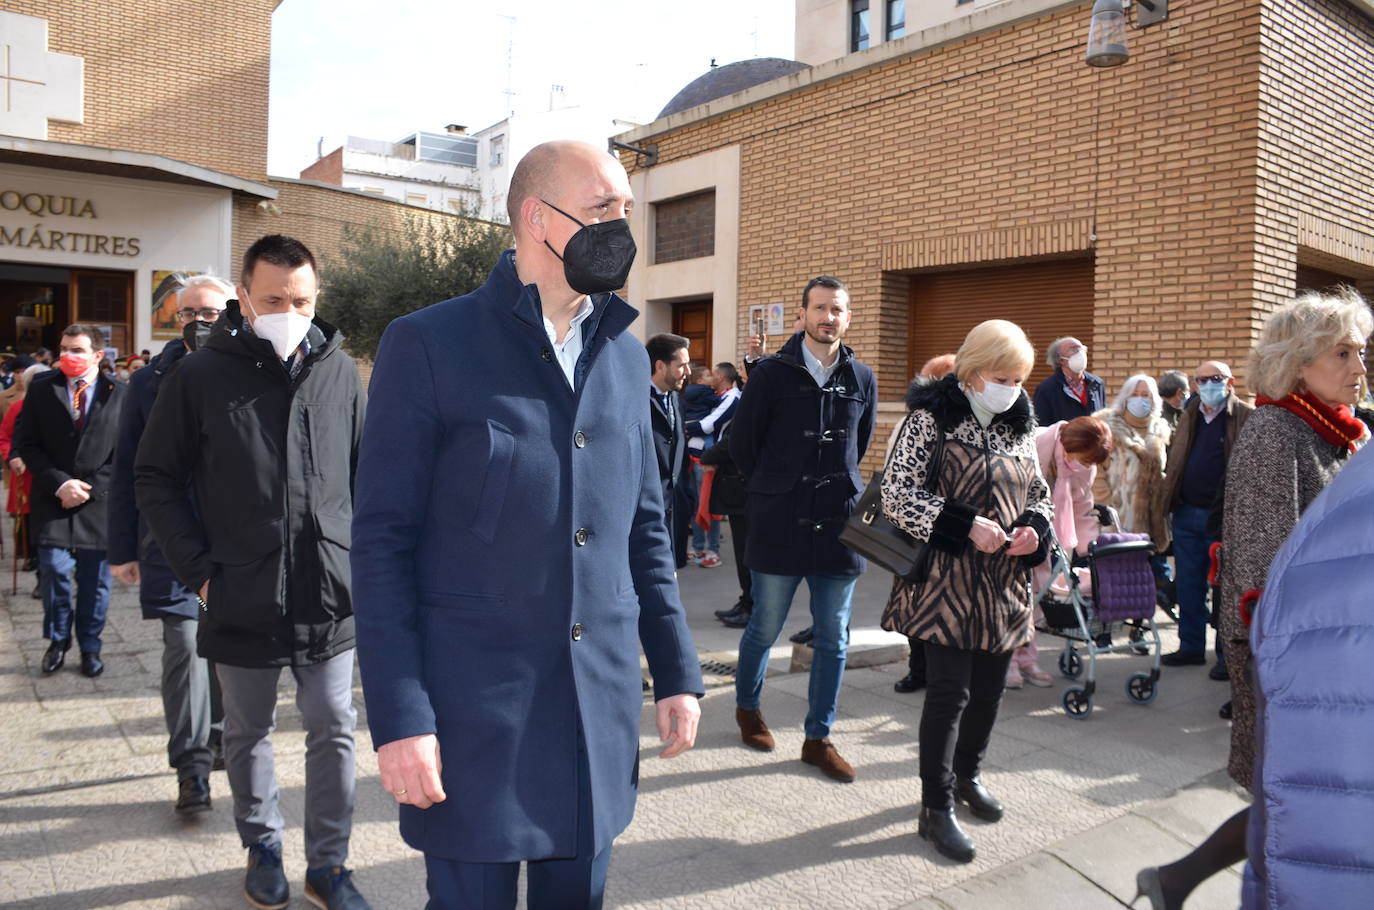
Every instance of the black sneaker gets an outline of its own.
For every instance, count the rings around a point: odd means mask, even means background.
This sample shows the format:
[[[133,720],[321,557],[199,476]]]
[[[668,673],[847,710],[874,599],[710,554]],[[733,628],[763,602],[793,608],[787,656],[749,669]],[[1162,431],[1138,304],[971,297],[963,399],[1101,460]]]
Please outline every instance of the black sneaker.
[[[1171,667],[1202,665],[1207,663],[1206,655],[1200,651],[1184,651],[1180,650],[1164,655],[1160,658],[1161,665]]]
[[[281,852],[282,847],[279,841],[256,843],[248,848],[248,863],[245,878],[244,892],[249,903],[261,910],[282,910],[289,905],[289,886],[282,867]]]
[[[212,807],[209,783],[207,777],[191,776],[179,782],[179,796],[175,806],[177,812],[187,814],[209,811]]]
[[[308,901],[323,910],[370,910],[370,905],[357,889],[351,880],[352,871],[341,866],[316,870],[308,870],[306,875],[305,896]]]

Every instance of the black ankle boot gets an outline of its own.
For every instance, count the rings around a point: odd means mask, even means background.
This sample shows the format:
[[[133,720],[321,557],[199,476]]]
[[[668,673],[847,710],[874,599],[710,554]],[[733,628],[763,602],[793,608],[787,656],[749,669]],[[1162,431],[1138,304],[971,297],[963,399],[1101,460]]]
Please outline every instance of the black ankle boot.
[[[956,800],[967,804],[975,816],[988,822],[997,822],[1002,818],[1004,811],[1002,804],[986,789],[977,776],[970,778],[960,778],[956,780],[954,795]]]
[[[918,823],[918,832],[919,836],[932,842],[939,853],[960,863],[972,862],[976,854],[975,846],[972,841],[959,825],[952,808],[947,810],[933,810],[922,807]]]

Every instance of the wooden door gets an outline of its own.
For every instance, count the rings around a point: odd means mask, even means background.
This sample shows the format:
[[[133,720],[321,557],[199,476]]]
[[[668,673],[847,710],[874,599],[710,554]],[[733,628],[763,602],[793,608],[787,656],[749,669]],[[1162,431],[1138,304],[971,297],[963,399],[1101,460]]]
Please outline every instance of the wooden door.
[[[702,300],[683,301],[673,304],[672,332],[689,340],[689,356],[691,361],[713,367],[711,344],[712,318],[712,300],[707,298]]]
[[[117,349],[120,357],[128,356],[132,347],[132,333],[133,273],[80,270],[72,270],[70,286],[70,308],[72,322],[96,325],[109,330],[108,344]]]

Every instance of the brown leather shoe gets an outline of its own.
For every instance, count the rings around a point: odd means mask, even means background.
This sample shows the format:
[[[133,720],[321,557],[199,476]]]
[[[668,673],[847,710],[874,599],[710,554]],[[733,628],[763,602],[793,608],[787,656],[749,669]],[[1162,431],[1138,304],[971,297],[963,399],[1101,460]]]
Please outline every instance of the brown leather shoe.
[[[802,749],[801,760],[805,763],[816,766],[828,777],[834,780],[845,783],[853,782],[857,776],[852,766],[842,758],[828,738],[819,740],[811,739],[805,740]]]
[[[773,751],[775,747],[775,741],[763,718],[761,711],[757,709],[749,710],[737,707],[736,712],[736,720],[742,735],[742,740],[747,746],[760,751]]]

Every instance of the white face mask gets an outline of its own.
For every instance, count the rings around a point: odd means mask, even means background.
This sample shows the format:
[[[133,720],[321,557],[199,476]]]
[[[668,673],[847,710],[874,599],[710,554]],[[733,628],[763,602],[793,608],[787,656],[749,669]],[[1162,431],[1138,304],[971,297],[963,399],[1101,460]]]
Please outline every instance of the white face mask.
[[[1132,396],[1127,399],[1126,404],[1127,411],[1133,416],[1137,418],[1144,418],[1152,412],[1153,408],[1153,400],[1148,396]]]
[[[1021,391],[1020,387],[1015,385],[1001,385],[985,379],[983,391],[975,391],[970,385],[967,391],[972,400],[986,410],[994,414],[1000,414],[1009,409],[1016,401]]]
[[[1087,350],[1085,346],[1067,359],[1067,364],[1070,370],[1076,373],[1081,373],[1086,370],[1087,362]]]
[[[244,302],[254,317],[251,326],[253,334],[271,343],[279,358],[284,361],[288,360],[299,347],[312,323],[311,318],[292,310],[282,313],[258,315],[245,295]]]

